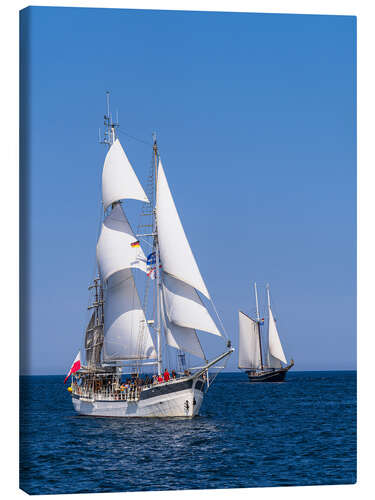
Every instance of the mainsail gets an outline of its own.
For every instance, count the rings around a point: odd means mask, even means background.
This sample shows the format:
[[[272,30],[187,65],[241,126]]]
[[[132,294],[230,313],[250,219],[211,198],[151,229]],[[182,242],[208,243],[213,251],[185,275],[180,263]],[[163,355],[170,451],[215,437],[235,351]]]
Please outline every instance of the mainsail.
[[[257,322],[239,310],[239,368],[244,369],[257,369],[261,367],[261,359],[258,326]]]
[[[276,325],[272,312],[270,305],[268,308],[269,314],[268,349],[269,357],[268,355],[269,366],[272,368],[278,368],[282,367],[281,362],[287,364],[287,362],[278,333]]]

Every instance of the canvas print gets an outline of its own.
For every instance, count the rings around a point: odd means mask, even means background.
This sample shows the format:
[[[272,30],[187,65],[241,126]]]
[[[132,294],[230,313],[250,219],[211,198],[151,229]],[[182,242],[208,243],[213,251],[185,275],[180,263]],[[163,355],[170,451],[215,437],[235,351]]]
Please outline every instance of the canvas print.
[[[74,8],[29,7],[20,12],[21,127],[20,132],[21,186],[21,267],[20,488],[31,495],[349,484],[356,483],[356,18],[348,16],[293,15]]]

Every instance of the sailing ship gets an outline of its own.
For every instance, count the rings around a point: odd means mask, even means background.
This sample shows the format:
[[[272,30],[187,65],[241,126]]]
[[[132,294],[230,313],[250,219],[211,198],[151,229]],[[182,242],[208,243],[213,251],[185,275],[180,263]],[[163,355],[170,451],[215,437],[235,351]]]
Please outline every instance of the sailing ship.
[[[239,310],[239,358],[238,367],[246,372],[251,382],[283,382],[288,371],[294,364],[293,358],[288,365],[277,329],[276,322],[271,309],[269,285],[267,285],[268,319],[268,343],[266,351],[266,359],[264,363],[261,327],[264,323],[264,318],[260,317],[259,311],[258,296],[256,283],[254,283],[256,310],[256,320]]]
[[[104,142],[108,148],[102,173],[102,225],[96,248],[97,272],[91,287],[93,301],[89,308],[92,312],[85,334],[85,364],[81,364],[79,353],[68,375],[71,379],[70,391],[74,408],[81,415],[116,417],[194,417],[199,412],[204,396],[215,376],[209,369],[223,369],[218,364],[222,359],[224,364],[233,350],[222,326],[220,331],[200,295],[212,301],[186,236],[171,193],[160,157],[155,135],[153,135],[151,172],[148,185],[150,192],[147,196],[118,138],[118,120],[113,122],[109,107],[109,94],[107,94],[107,113],[104,117],[105,122]],[[143,202],[142,216],[149,217],[150,224],[140,224],[137,228],[150,227],[149,232],[134,234],[125,212],[126,202],[131,199]],[[224,342],[224,352],[209,361],[206,357],[196,330],[210,333],[219,341]],[[169,346],[177,350],[179,365],[171,374],[162,368],[168,363],[162,357]],[[198,367],[187,367],[186,352],[203,360]],[[145,293],[143,303],[140,298],[139,274],[143,275]],[[143,249],[141,243],[150,247],[147,253]],[[147,319],[150,308],[152,317]]]

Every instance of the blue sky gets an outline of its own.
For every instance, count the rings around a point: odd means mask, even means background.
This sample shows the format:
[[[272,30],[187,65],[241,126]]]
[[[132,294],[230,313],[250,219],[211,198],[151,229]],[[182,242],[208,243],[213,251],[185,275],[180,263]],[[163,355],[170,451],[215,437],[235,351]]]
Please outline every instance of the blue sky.
[[[288,358],[294,357],[296,370],[323,369],[354,369],[356,365],[356,66],[356,22],[354,17],[337,16],[213,13],[34,7],[23,11],[23,22],[30,27],[27,57],[31,66],[28,80],[29,134],[30,202],[26,212],[30,222],[30,295],[28,372],[35,373],[65,373],[80,345],[87,316],[87,286],[93,275],[99,212],[99,180],[106,149],[96,141],[105,110],[105,90],[111,90],[112,110],[119,109],[120,139],[142,182],[146,181],[151,155],[151,147],[127,137],[124,132],[150,143],[152,131],[156,131],[166,173],[187,234],[208,287],[232,341],[237,347],[237,310],[254,313],[253,281],[262,287],[269,281],[277,320]],[[228,369],[236,369],[237,354],[228,362]]]

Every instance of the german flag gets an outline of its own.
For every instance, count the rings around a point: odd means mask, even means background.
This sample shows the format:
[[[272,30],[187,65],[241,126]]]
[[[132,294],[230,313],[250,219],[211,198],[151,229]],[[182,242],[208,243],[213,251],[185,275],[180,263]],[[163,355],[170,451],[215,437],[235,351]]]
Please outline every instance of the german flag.
[[[140,247],[140,241],[136,241],[134,242],[133,242],[130,244],[132,248],[133,247]]]

